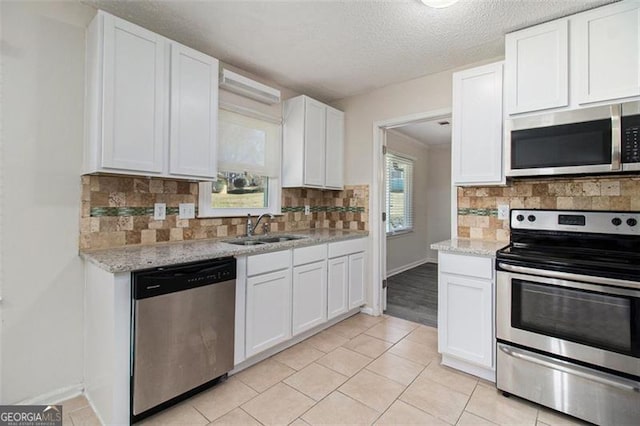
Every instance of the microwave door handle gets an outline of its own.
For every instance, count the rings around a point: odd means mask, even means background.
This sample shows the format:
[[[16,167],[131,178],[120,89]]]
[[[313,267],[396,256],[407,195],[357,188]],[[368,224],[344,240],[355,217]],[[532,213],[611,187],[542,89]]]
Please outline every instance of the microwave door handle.
[[[617,104],[611,106],[611,154],[611,171],[618,171],[622,169],[621,164],[621,141],[622,137],[621,124],[621,105]]]

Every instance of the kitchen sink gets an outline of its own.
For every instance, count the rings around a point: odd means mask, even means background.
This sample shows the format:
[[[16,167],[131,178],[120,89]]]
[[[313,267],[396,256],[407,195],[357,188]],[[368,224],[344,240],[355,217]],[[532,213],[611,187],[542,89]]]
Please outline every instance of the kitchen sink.
[[[271,236],[251,237],[237,238],[239,239],[224,241],[227,243],[237,245],[249,246],[254,245],[258,245],[270,243],[277,243],[308,238],[303,236],[280,235],[278,236]]]

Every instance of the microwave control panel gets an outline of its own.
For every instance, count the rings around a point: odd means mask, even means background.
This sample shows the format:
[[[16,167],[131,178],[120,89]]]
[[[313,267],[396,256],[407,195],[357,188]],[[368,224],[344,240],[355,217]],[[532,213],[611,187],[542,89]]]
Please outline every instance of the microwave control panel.
[[[640,121],[640,115],[636,115],[632,116],[627,116],[622,118],[622,163],[640,163],[640,149],[639,145]]]

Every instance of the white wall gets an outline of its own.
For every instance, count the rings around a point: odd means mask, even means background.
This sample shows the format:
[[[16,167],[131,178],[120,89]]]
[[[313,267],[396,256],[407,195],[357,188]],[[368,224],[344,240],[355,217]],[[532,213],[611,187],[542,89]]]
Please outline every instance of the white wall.
[[[78,251],[81,158],[83,133],[84,59],[85,27],[95,13],[93,9],[75,2],[21,2],[3,1],[1,14],[3,83],[2,88],[2,207],[2,284],[1,371],[1,402],[12,403],[36,397],[67,387],[79,389],[82,381],[83,271]]]
[[[427,173],[427,256],[430,262],[437,262],[437,251],[433,250],[429,248],[432,243],[450,239],[451,235],[451,145],[431,145],[429,150]]]
[[[393,119],[409,115],[450,108],[452,104],[452,74],[457,71],[497,61],[502,58],[495,58],[489,60],[391,85],[363,94],[346,98],[333,102],[332,105],[345,112],[345,184],[350,185],[366,184],[371,187],[373,180],[373,122]],[[380,259],[375,259],[370,256],[368,260],[368,280],[373,286],[380,284],[372,282],[372,272],[378,268]],[[380,221],[380,217],[373,217],[370,190],[369,224]],[[369,287],[367,293],[367,304],[373,305],[372,287]],[[373,239],[370,235],[368,253],[372,253]]]
[[[412,232],[387,237],[387,277],[405,269],[410,266],[426,261],[428,250],[427,242],[428,207],[428,171],[429,165],[428,150],[426,146],[408,136],[389,130],[387,134],[387,145],[388,151],[408,156],[414,160],[413,183],[413,201],[414,227]]]

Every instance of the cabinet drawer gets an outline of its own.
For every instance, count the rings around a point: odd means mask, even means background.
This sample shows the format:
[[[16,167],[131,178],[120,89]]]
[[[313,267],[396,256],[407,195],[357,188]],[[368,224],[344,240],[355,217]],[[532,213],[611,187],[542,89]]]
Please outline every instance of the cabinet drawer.
[[[474,277],[488,279],[492,279],[493,275],[493,263],[492,258],[469,255],[463,255],[439,252],[439,266],[440,272]]]
[[[366,250],[366,238],[359,238],[361,239],[356,239],[332,243],[329,244],[328,249],[328,257],[333,258],[359,252],[362,252]]]
[[[297,248],[293,250],[293,262],[294,266],[296,266],[310,263],[325,260],[327,256],[327,244],[319,244],[321,245],[308,246],[310,247]]]
[[[270,253],[261,254],[259,255],[249,256],[247,260],[247,275],[250,276],[279,270],[289,268],[291,263],[291,250],[286,250]]]

